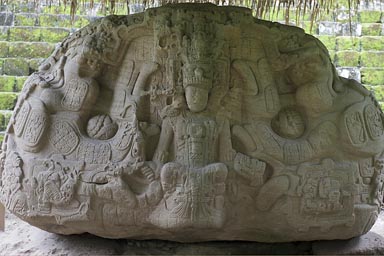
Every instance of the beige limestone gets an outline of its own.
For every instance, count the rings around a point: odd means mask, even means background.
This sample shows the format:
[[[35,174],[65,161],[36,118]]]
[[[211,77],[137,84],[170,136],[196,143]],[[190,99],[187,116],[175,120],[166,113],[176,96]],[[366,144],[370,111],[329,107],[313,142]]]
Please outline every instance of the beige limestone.
[[[179,4],[148,10],[144,13],[127,16],[109,16],[93,23],[68,37],[26,82],[17,103],[2,147],[1,164],[1,202],[11,211],[29,223],[51,232],[69,234],[86,232],[112,238],[163,239],[188,242],[212,240],[249,240],[265,242],[350,238],[367,232],[376,220],[383,198],[384,137],[383,114],[370,92],[357,82],[339,77],[330,61],[326,48],[315,38],[294,27],[254,19],[248,9],[233,7],[219,7],[209,4]]]

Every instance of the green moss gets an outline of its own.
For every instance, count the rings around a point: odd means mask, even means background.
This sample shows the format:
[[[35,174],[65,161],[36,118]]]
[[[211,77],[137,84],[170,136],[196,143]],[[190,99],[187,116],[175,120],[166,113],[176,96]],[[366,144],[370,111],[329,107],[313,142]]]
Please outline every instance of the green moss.
[[[12,115],[12,111],[6,111],[2,110],[4,111],[0,111],[0,131],[5,131],[9,122],[10,119]],[[1,141],[3,138],[3,134],[0,134]]]
[[[10,44],[9,49],[9,56],[12,57],[20,57],[37,58],[41,57],[45,58],[49,56],[50,54],[54,49],[54,44],[45,43],[39,42],[28,43],[22,42],[17,42]]]
[[[37,5],[32,2],[34,1],[8,1],[9,5],[7,6],[9,10],[14,10],[15,13],[35,13],[38,7]]]
[[[383,25],[379,23],[363,23],[362,26],[362,35],[365,36],[380,36],[382,31],[382,27]]]
[[[359,65],[359,52],[353,51],[340,51],[336,53],[336,57],[335,62],[336,62],[336,66],[351,67],[355,67]]]
[[[8,55],[8,43],[6,42],[0,41],[0,58],[7,57]]]
[[[3,75],[4,71],[4,59],[0,59],[0,75]]]
[[[16,26],[35,26],[36,24],[37,19],[37,15],[36,14],[28,13],[22,13],[24,14],[17,13],[16,15],[15,13],[14,24]]]
[[[13,112],[11,111],[2,111],[3,113],[2,112],[3,118],[3,125],[5,131],[6,129],[8,124],[12,116]]]
[[[80,28],[88,24],[89,23],[87,19],[82,16],[78,16],[78,15],[75,16],[73,21],[71,23],[70,15],[66,14],[55,15],[49,14],[43,14],[39,16],[39,22],[40,26],[45,27],[56,27],[67,28],[71,28],[75,27],[76,28]]]
[[[382,15],[381,11],[363,11],[359,13],[360,17],[360,21],[363,23],[381,23],[381,15]]]
[[[9,27],[5,26],[0,26],[0,40],[7,41],[9,38]]]
[[[29,57],[31,51],[30,49],[31,43],[21,42],[14,42],[10,44],[9,49],[9,57]]]
[[[15,77],[15,92],[19,92],[21,91],[26,80],[27,80],[28,76],[19,76]]]
[[[116,2],[115,9],[116,9],[115,11],[115,15],[126,15],[128,14],[127,5],[123,2]]]
[[[364,87],[369,90],[369,91],[374,92],[375,86],[365,84]]]
[[[342,7],[348,7],[349,5],[349,1],[351,0],[339,0],[335,2],[335,5],[339,7],[339,8]]]
[[[40,14],[38,20],[39,18],[39,25],[43,27],[56,27],[57,25],[57,15],[49,14]]]
[[[15,77],[13,76],[0,76],[0,92],[12,92],[14,91],[15,83]]]
[[[9,58],[4,60],[4,68],[3,72],[5,75],[24,76],[29,75],[29,67],[27,61],[23,58]]]
[[[329,50],[328,53],[329,51],[330,58],[333,64],[335,62],[336,52],[334,51]]]
[[[28,61],[29,69],[30,73],[37,71],[39,66],[40,66],[40,64],[45,60],[42,58],[37,58],[35,59],[31,59]]]
[[[72,22],[71,23],[70,15],[58,15],[57,18],[57,26],[60,27],[69,28],[73,27],[73,25],[75,21],[77,18],[77,16],[74,17],[74,21]]]
[[[328,11],[324,11],[320,13],[319,20],[326,21],[334,21],[336,17],[336,16],[335,12],[331,11],[327,12]]]
[[[361,75],[362,83],[364,84],[379,85],[384,84],[384,69],[374,68],[362,68],[361,71]]]
[[[356,22],[358,21],[357,14],[356,16],[354,11],[352,11],[351,15],[350,12],[348,10],[344,9],[340,10],[336,10],[335,19],[333,19],[337,22],[349,22],[350,18],[352,22]]]
[[[87,19],[83,16],[75,16],[75,19],[72,25],[73,27],[77,28],[81,28],[89,24],[89,20]]]
[[[11,27],[10,30],[9,40],[12,41],[40,41],[40,36],[41,32],[40,28],[28,27]]]
[[[0,92],[0,109],[3,110],[13,110],[15,104],[17,99],[17,94],[15,93],[4,92]]]
[[[70,8],[71,7],[62,5],[58,6],[56,6],[50,5],[52,6],[47,6],[42,8],[42,12],[44,13],[53,14],[70,14]]]
[[[12,114],[12,111],[0,111],[0,131],[2,132],[6,130],[7,126],[8,123]],[[3,139],[3,134],[0,133],[0,138],[2,142]]]
[[[337,49],[336,48],[336,37],[334,36],[328,36],[322,35],[324,36],[317,36],[317,37],[326,47],[329,51]]]
[[[336,40],[337,50],[339,51],[348,50],[359,51],[361,47],[360,46],[360,38],[356,37],[346,36],[340,36],[336,38]]]
[[[360,42],[361,40],[361,46],[362,50],[375,50],[380,51],[384,50],[384,37],[380,37],[376,36],[377,37],[371,36],[363,36],[365,37],[361,37]]]
[[[69,31],[68,29],[58,28],[48,28],[43,30],[41,34],[41,41],[53,43],[61,42],[63,39],[69,35]]]
[[[384,67],[384,52],[361,52],[360,57],[361,55],[361,62],[360,62],[362,67]]]
[[[305,21],[303,22],[302,22],[300,27],[304,29],[306,33],[313,34],[315,34],[318,29],[318,23],[314,22],[312,24],[312,29],[311,26],[311,22],[309,21]]]
[[[76,16],[75,15],[74,20],[72,23],[71,20],[70,15],[62,14],[43,14],[39,16],[39,22],[40,26],[45,27],[54,27],[71,28],[76,21],[79,20],[78,16]]]
[[[381,102],[383,102],[384,100],[384,85],[379,85],[375,86],[371,86],[370,92],[371,91],[373,92],[376,99],[377,100]]]

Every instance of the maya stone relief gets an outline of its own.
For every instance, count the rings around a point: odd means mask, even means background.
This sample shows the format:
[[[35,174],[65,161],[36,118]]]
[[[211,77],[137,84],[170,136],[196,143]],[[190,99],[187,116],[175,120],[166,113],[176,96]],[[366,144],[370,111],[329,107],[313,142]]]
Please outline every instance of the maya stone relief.
[[[383,114],[370,92],[357,82],[339,77],[330,61],[326,48],[315,38],[294,27],[254,19],[249,9],[195,4],[181,4],[152,9],[130,16],[111,16],[98,20],[69,36],[26,82],[17,102],[2,148],[0,176],[1,180],[0,201],[11,211],[31,224],[52,232],[67,234],[87,232],[110,238],[165,239],[190,242],[209,240],[250,240],[268,242],[327,239],[344,239],[366,233],[376,220],[383,199],[384,161],[384,137]]]

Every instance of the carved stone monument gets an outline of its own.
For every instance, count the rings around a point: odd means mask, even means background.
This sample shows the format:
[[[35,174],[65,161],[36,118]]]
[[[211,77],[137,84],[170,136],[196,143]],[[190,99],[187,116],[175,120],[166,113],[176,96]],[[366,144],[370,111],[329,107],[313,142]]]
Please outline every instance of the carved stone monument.
[[[24,220],[47,231],[65,234],[88,232],[99,236],[115,238],[162,239],[191,242],[213,240],[249,240],[267,242],[350,238],[367,232],[376,220],[383,196],[384,138],[383,114],[371,93],[357,82],[339,77],[330,61],[327,49],[315,38],[296,28],[253,18],[249,9],[234,7],[219,7],[209,4],[179,4],[148,10],[144,13],[127,16],[111,16],[98,20],[69,36],[26,82],[17,102],[2,148],[0,176],[1,180],[1,202],[11,211]]]

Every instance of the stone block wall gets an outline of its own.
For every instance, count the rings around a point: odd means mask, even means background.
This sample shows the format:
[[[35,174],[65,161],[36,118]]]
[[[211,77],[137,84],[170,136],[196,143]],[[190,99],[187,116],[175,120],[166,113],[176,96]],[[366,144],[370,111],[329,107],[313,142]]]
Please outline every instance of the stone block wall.
[[[343,8],[333,13],[333,15],[329,15],[327,21],[321,21],[316,25],[315,35],[325,44],[340,75],[345,77],[352,78],[360,82],[373,92],[382,106],[384,106],[384,11],[384,1],[377,1],[377,2],[366,4],[362,4],[357,13],[353,13],[351,21],[352,26],[350,29],[349,17],[348,12]]]
[[[69,7],[59,6],[46,7],[42,6],[35,8],[32,4],[27,5],[7,6],[0,6],[0,140],[1,140],[18,95],[26,78],[38,68],[40,62],[49,56],[55,48],[56,44],[62,41],[66,36],[89,23],[102,14],[100,8],[96,7],[87,13],[80,11],[73,22],[70,22]],[[340,10],[323,16],[320,22],[316,22],[310,31],[311,23],[307,16],[299,25],[317,37],[325,44],[336,67],[342,76],[355,79],[361,82],[375,93],[376,97],[383,106],[384,103],[384,1],[379,1],[362,5],[357,13],[352,13],[352,22],[349,24],[349,16],[343,4],[347,5],[342,0]],[[284,18],[282,11],[276,18],[279,22]],[[121,8],[119,14],[125,14],[127,9]],[[135,11],[139,6],[131,6],[131,12]],[[293,12],[290,17],[295,17]],[[296,21],[292,20],[293,26]]]

